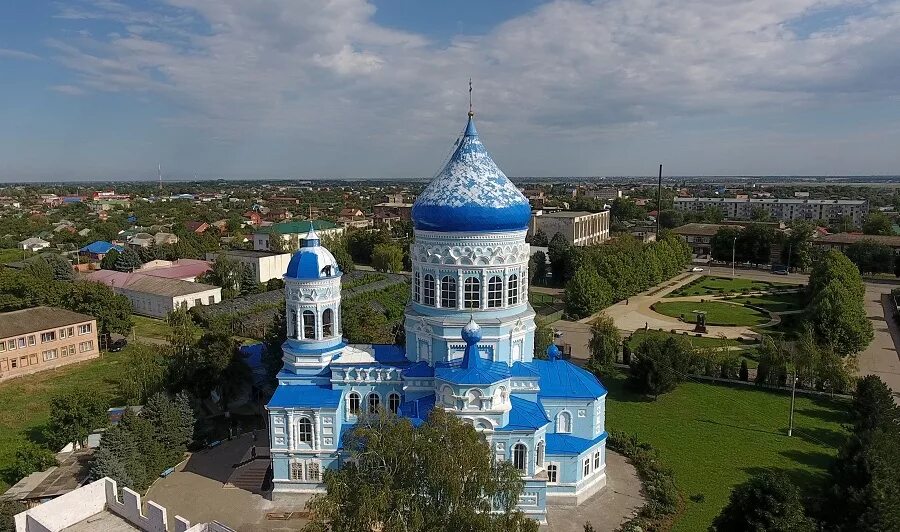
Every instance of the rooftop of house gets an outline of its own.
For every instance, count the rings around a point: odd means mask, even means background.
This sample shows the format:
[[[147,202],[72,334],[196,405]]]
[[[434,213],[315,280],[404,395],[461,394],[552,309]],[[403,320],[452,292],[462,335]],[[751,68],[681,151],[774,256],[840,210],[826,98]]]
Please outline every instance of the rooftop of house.
[[[99,270],[89,273],[85,276],[87,280],[103,283],[114,288],[122,288],[133,291],[168,297],[184,296],[219,289],[219,287],[205,284],[154,276],[143,273],[127,273],[108,270]]]
[[[868,235],[860,233],[837,233],[819,237],[812,242],[815,244],[847,244],[847,245],[866,240],[891,247],[900,247],[900,236],[896,235]]]
[[[720,224],[698,223],[689,223],[672,229],[672,232],[679,235],[692,236],[714,236],[722,227],[732,227],[738,229],[742,226]]]
[[[49,329],[82,323],[94,320],[92,316],[58,308],[39,306],[0,314],[0,338],[7,338]]]

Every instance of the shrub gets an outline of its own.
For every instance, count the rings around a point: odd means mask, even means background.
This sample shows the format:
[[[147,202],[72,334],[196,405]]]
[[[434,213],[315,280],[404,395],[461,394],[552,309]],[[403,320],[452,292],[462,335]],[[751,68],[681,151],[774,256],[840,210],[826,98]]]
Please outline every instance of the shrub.
[[[650,530],[658,530],[662,523],[679,511],[683,503],[675,481],[673,472],[661,462],[658,452],[650,444],[640,441],[634,434],[611,430],[607,442],[608,448],[625,456],[636,468],[647,500],[644,506],[639,509],[636,516],[622,525],[619,530],[625,531]]]

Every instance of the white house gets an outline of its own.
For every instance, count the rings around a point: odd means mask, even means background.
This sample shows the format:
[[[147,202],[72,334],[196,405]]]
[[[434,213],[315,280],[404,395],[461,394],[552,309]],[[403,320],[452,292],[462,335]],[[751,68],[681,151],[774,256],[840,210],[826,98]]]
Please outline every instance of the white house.
[[[281,279],[287,271],[288,265],[291,259],[291,253],[282,253],[259,250],[223,250],[218,252],[209,252],[206,257],[208,261],[214,261],[221,255],[252,269],[254,273],[256,282],[260,283],[264,283],[272,279]]]
[[[190,308],[200,305],[211,305],[221,302],[221,288],[216,286],[138,273],[126,273],[107,270],[99,270],[87,274],[86,279],[111,286],[114,291],[127,297],[132,304],[134,313],[157,318],[164,318],[173,310],[179,307]]]
[[[19,249],[35,252],[49,247],[50,243],[40,238],[35,237],[31,237],[19,243]]]

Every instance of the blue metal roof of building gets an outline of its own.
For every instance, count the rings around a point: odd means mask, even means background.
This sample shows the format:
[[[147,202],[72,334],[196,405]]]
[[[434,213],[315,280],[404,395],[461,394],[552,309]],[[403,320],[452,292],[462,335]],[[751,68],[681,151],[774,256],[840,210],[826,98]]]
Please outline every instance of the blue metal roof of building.
[[[269,407],[281,408],[296,407],[307,407],[311,408],[320,407],[337,407],[340,401],[342,393],[341,390],[335,390],[324,386],[308,385],[279,385],[268,404]]]
[[[487,385],[495,383],[510,377],[509,366],[503,362],[494,362],[481,359],[479,366],[475,368],[463,368],[458,361],[450,365],[439,365],[434,370],[436,378],[455,384],[462,385]]]
[[[510,373],[512,377],[529,378],[538,378],[539,376],[538,372],[527,364],[520,362],[516,362],[512,364]]]
[[[434,407],[437,398],[432,394],[410,401],[405,402],[401,404],[398,410],[398,414],[403,417],[410,419],[412,424],[417,427],[423,423],[431,411]]]
[[[424,361],[420,361],[403,370],[403,376],[412,378],[421,377],[433,377],[435,373],[434,368]]]
[[[405,352],[402,346],[387,344],[371,344],[374,358],[380,363],[385,364],[390,364],[394,365],[399,364],[409,363],[408,359],[406,359]]]
[[[608,392],[593,374],[567,361],[561,360],[536,360],[528,363],[538,374],[540,378],[540,397],[594,399],[604,395]]]
[[[509,413],[509,422],[504,426],[496,430],[501,431],[525,431],[536,430],[546,425],[550,421],[546,414],[543,405],[539,402],[533,402],[511,395],[510,398],[512,408]]]
[[[96,241],[92,243],[87,245],[80,249],[80,251],[89,253],[98,254],[105,254],[114,249],[121,252],[122,248],[121,247],[110,243],[106,241]]]
[[[292,256],[285,274],[286,278],[306,280],[313,280],[323,278],[333,277],[341,273],[335,258],[328,249],[320,245],[320,240],[315,231],[311,229],[302,240],[301,248]]]
[[[546,434],[546,455],[578,455],[595,445],[597,443],[607,438],[607,433],[603,432],[600,436],[592,440],[573,436],[569,434],[550,433]]]
[[[529,202],[493,161],[477,134],[471,114],[465,132],[456,149],[444,167],[418,197],[412,209],[412,221],[416,229],[445,232],[465,231],[472,232],[525,230],[531,219],[531,210]]]

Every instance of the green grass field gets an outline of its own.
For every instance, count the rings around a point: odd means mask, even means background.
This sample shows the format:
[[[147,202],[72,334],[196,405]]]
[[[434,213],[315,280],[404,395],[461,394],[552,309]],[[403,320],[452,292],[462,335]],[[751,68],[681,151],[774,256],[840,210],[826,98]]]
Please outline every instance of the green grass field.
[[[755,291],[785,288],[796,286],[791,284],[765,281],[758,281],[740,278],[731,278],[711,276],[703,276],[695,280],[668,294],[666,297],[674,297],[704,295],[714,295],[738,293],[745,291]]]
[[[35,252],[26,251],[23,256],[23,250],[19,249],[0,249],[0,264],[5,264],[20,261],[24,258],[30,257],[35,255]]]
[[[673,317],[678,318],[683,316],[685,321],[693,323],[695,319],[693,311],[706,311],[706,325],[754,326],[770,321],[769,316],[762,312],[735,304],[713,301],[702,302],[696,301],[661,301],[654,304],[653,308],[656,312]]]
[[[16,450],[20,444],[29,439],[39,442],[43,441],[41,433],[49,415],[49,403],[51,398],[68,390],[79,389],[88,390],[105,398],[112,404],[123,404],[118,395],[118,379],[122,372],[121,362],[125,357],[125,351],[118,353],[103,353],[100,358],[13,379],[0,384],[0,403],[4,407],[0,412],[0,472],[11,464]],[[7,479],[0,477],[0,493],[8,488]]]
[[[727,346],[730,347],[747,346],[756,342],[742,340],[721,338],[715,337],[697,337],[693,335],[686,335],[664,331],[652,330],[641,330],[639,329],[632,334],[627,346],[633,349],[644,339],[651,336],[667,337],[672,336],[685,338],[691,342],[691,345],[697,348],[715,348]]]
[[[134,332],[137,337],[147,337],[167,340],[171,329],[166,321],[137,315],[133,315],[132,318],[134,326]]]
[[[743,304],[746,303],[763,308],[772,312],[781,312],[798,310],[802,310],[805,306],[806,301],[804,293],[793,293],[771,294],[756,296],[745,296],[736,298],[730,301]]]
[[[674,531],[689,532],[705,530],[727,502],[731,488],[756,473],[766,470],[784,471],[801,487],[810,488],[820,481],[846,434],[842,426],[847,421],[846,402],[798,396],[795,411],[794,437],[786,437],[790,399],[789,395],[765,391],[750,387],[732,387],[692,382],[683,383],[674,391],[651,402],[626,390],[623,377],[608,378],[603,381],[609,391],[606,402],[607,429],[623,430],[634,433],[657,448],[666,464],[675,472],[677,484],[685,500],[685,509],[675,522]],[[703,494],[703,502],[692,502],[690,496]]]

